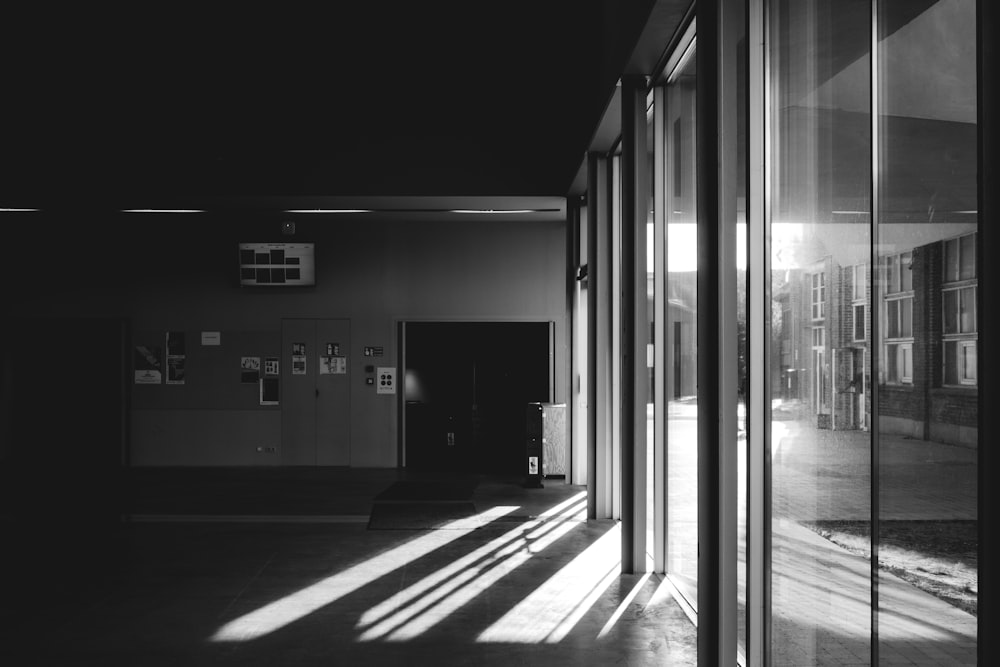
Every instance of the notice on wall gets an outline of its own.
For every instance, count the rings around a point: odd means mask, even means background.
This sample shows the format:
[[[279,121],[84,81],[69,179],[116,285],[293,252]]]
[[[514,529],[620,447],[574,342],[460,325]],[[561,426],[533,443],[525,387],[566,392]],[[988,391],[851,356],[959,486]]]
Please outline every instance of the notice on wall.
[[[326,356],[340,356],[340,344],[328,342],[326,345]]]
[[[166,384],[171,385],[181,385],[185,384],[185,356],[168,356],[166,369],[167,373]]]
[[[241,383],[257,383],[260,376],[260,357],[241,357]]]
[[[322,375],[333,374],[347,374],[347,358],[340,356],[326,355],[320,357],[319,373]]]
[[[221,332],[217,331],[201,331],[201,346],[221,346]]]
[[[260,405],[279,405],[279,380],[275,377],[265,377],[260,379],[259,383],[260,389]]]
[[[307,375],[306,350],[306,343],[297,342],[292,344],[292,354],[291,369],[292,375]]]
[[[264,377],[278,377],[280,368],[279,359],[275,357],[265,358],[264,365]]]
[[[184,332],[177,332],[175,331],[166,333],[166,346],[167,354],[166,363],[167,373],[166,384],[173,385],[181,385],[185,383],[185,366],[186,360],[185,337]]]
[[[136,346],[134,352],[134,382],[137,384],[160,384],[162,379],[162,366],[161,358],[162,352],[161,348],[154,346]]]

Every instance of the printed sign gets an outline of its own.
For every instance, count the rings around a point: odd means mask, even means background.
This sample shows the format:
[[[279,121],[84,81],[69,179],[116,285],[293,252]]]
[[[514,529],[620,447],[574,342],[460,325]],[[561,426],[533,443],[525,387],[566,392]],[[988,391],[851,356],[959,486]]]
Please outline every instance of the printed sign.
[[[148,346],[136,346],[134,352],[134,380],[136,384],[160,384],[162,379],[161,362],[162,349],[158,347]]]
[[[167,367],[167,375],[166,384],[175,385],[180,385],[184,384],[186,354],[185,343],[185,333],[175,331],[166,333]]]
[[[305,343],[298,342],[292,344],[292,364],[291,369],[292,375],[307,375],[306,360],[306,347]]]
[[[241,383],[257,383],[260,375],[260,357],[241,357]]]
[[[347,357],[333,356],[328,355],[320,357],[319,373],[322,375],[331,374],[347,374]]]

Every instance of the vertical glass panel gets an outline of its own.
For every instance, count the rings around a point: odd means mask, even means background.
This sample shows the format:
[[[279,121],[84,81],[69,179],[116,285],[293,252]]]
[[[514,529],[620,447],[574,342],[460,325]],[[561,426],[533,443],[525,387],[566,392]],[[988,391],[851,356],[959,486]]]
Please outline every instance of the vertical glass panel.
[[[619,520],[621,516],[621,449],[620,445],[621,419],[621,293],[622,286],[621,263],[621,231],[622,209],[621,170],[621,154],[619,145],[614,151],[611,161],[611,254],[612,258],[611,277],[611,383],[609,399],[611,404],[611,423],[610,427],[611,447],[611,493],[612,517]]]
[[[675,131],[667,133],[667,171],[663,183],[665,188],[666,300],[665,398],[666,402],[667,476],[667,539],[666,570],[681,593],[693,607],[697,608],[698,498],[697,424],[698,416],[696,397],[697,360],[696,356],[697,272],[695,125],[695,47],[693,42],[667,81],[665,123]]]
[[[738,629],[737,646],[739,655],[745,656],[747,652],[747,561],[749,470],[749,442],[747,426],[748,362],[749,355],[747,329],[749,306],[747,295],[748,220],[747,211],[749,179],[748,180],[746,154],[748,143],[746,114],[737,112],[736,157],[736,215],[734,230],[736,237],[736,263],[737,385],[738,390],[737,413],[737,547],[738,551],[737,570],[737,625]],[[747,46],[745,6],[741,3],[734,3],[738,15],[733,17],[733,24],[744,27],[737,33],[736,81],[736,109],[747,109]],[[753,535],[754,540],[760,539],[760,535]]]
[[[646,209],[645,241],[646,309],[646,353],[647,381],[646,414],[646,533],[647,569],[652,572],[655,560],[655,534],[654,525],[656,514],[654,506],[655,490],[655,435],[656,431],[654,402],[656,393],[655,382],[655,292],[656,278],[654,255],[654,199],[655,187],[654,180],[657,176],[654,167],[654,109],[653,95],[650,91],[647,104],[646,149],[646,167],[648,199]]]
[[[776,665],[868,665],[871,653],[870,500],[871,489],[870,394],[870,338],[848,321],[855,298],[863,299],[871,277],[871,224],[870,5],[868,0],[776,0],[770,4],[769,189],[772,337],[770,341],[771,459],[771,662]],[[900,287],[897,258],[886,269]]]
[[[878,552],[878,663],[926,665],[976,664],[977,562],[977,379],[975,369],[977,339],[975,246],[977,225],[976,8],[975,0],[878,0],[877,33],[879,191],[876,238],[879,256],[899,256],[900,275],[899,330],[888,327],[880,338],[899,335],[896,369],[890,357],[879,364],[883,381],[878,388]],[[897,290],[891,276],[888,283],[877,285],[876,308],[892,308],[886,295]]]

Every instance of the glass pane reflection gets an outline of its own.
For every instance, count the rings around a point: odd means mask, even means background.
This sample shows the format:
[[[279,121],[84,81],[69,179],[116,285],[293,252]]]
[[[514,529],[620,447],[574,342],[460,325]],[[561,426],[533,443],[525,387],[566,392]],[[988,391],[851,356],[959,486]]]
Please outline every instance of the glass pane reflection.
[[[666,316],[665,380],[667,471],[667,537],[666,570],[679,590],[693,607],[697,608],[697,574],[698,534],[697,507],[698,487],[696,374],[697,263],[695,153],[695,55],[693,45],[684,61],[680,63],[665,92],[666,173],[664,179],[666,266],[665,306]]]
[[[870,283],[871,170],[869,23],[870,6],[868,0],[776,0],[771,11],[771,220],[771,384],[771,658],[774,665],[869,664],[871,651],[870,520],[871,467],[870,463],[871,353],[867,290]],[[845,526],[853,530],[850,550],[829,540],[830,532]]]
[[[977,596],[976,468],[978,437],[976,353],[978,344],[976,244],[977,240],[975,0],[944,0],[915,3],[909,0],[880,0],[878,18],[879,131],[880,191],[876,236],[880,271],[876,304],[883,323],[878,371],[878,652],[880,664],[892,663],[904,654],[913,665],[975,664]]]

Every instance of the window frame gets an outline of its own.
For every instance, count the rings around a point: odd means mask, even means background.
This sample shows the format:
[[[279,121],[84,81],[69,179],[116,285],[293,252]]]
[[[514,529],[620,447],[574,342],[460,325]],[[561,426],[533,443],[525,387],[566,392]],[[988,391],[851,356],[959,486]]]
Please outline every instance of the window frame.
[[[941,324],[941,387],[978,387],[978,377],[974,362],[971,368],[965,361],[968,357],[963,351],[972,348],[975,360],[978,356],[979,313],[978,308],[978,268],[976,258],[978,232],[971,232],[942,241]],[[969,296],[965,301],[971,309],[971,327],[963,330],[963,293]],[[967,253],[971,267],[971,275],[962,273],[962,262]],[[952,300],[947,299],[950,293],[956,294]],[[970,369],[974,375],[969,377]]]
[[[867,264],[856,264],[852,267],[852,295],[851,310],[853,322],[852,331],[852,342],[859,343],[867,341],[868,324],[867,319],[868,315],[867,300]],[[858,318],[858,308],[860,308],[862,317]],[[861,336],[859,338],[859,323]]]
[[[825,271],[810,272],[810,316],[812,321],[816,321],[825,320],[826,290],[826,276]]]

